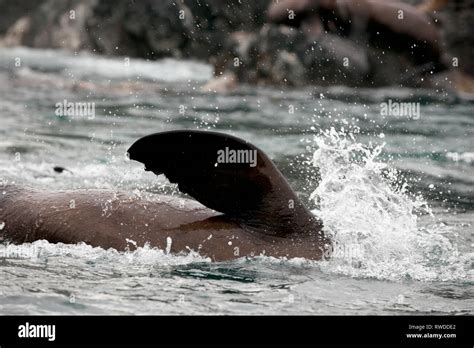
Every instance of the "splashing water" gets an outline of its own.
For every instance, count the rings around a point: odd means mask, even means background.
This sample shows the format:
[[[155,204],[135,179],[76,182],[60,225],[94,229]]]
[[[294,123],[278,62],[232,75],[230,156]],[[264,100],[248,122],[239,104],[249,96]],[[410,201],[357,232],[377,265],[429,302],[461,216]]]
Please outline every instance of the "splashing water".
[[[184,253],[171,255],[168,251],[152,247],[147,244],[132,251],[120,252],[111,248],[106,250],[99,247],[95,247],[82,243],[74,244],[52,243],[45,240],[39,240],[34,242],[17,245],[10,244],[4,245],[0,245],[0,257],[13,260],[23,259],[35,263],[41,263],[48,259],[61,258],[69,259],[70,261],[82,266],[84,262],[90,264],[114,267],[121,265],[129,267],[133,266],[156,265],[164,266],[173,265],[178,265],[203,262],[210,262],[210,259],[200,256],[197,252],[191,251]]]
[[[330,261],[316,262],[304,259],[283,259],[260,257],[217,263],[193,253],[173,255],[156,248],[146,247],[126,252],[96,248],[84,244],[68,245],[38,241],[21,245],[0,245],[0,313],[17,315],[34,314],[141,314],[267,314],[322,314],[339,315],[424,313],[472,316],[474,307],[472,262],[474,207],[473,125],[472,108],[474,101],[405,89],[347,89],[314,87],[287,90],[241,85],[233,92],[218,95],[199,92],[195,83],[211,77],[212,67],[182,62],[170,70],[170,62],[132,60],[129,70],[118,69],[119,63],[101,58],[60,54],[37,50],[3,48],[0,60],[0,109],[2,113],[0,164],[0,180],[13,180],[16,184],[47,189],[73,189],[96,188],[127,191],[146,196],[157,194],[180,196],[176,188],[124,157],[126,150],[138,138],[151,132],[187,128],[213,128],[248,140],[266,151],[299,192],[311,192],[317,187],[308,183],[316,168],[292,160],[309,145],[317,146],[314,162],[323,175],[321,185],[314,193],[315,213],[322,218],[337,247]],[[421,102],[421,117],[418,121],[381,117],[378,106],[389,98]],[[97,103],[95,120],[57,117],[54,112],[56,103],[65,99]],[[326,130],[307,142],[300,141],[315,124]],[[381,163],[380,157],[392,156],[389,162],[397,171]],[[19,55],[24,68],[19,69],[10,62]],[[52,169],[60,165],[70,170],[59,174]],[[289,104],[299,110],[288,117]],[[413,180],[407,187],[401,175]],[[424,197],[415,197],[409,192],[420,192]],[[188,108],[184,114],[177,111],[184,105]],[[319,98],[314,89],[326,91]],[[429,202],[435,216],[431,215],[425,200]],[[374,134],[375,129],[385,132],[384,136]],[[338,130],[343,125],[351,131]],[[348,123],[358,124],[360,131]],[[386,140],[387,146],[376,146]]]
[[[412,197],[407,191],[407,184],[396,170],[377,160],[385,145],[364,145],[357,142],[355,136],[360,131],[356,128],[350,130],[330,128],[316,136],[314,140],[318,148],[313,154],[313,165],[319,169],[321,178],[318,188],[312,193],[311,198],[318,206],[313,212],[324,221],[326,231],[334,241],[334,250],[331,261],[323,265],[327,270],[352,276],[394,280],[411,279],[431,281],[435,280],[442,281],[467,279],[469,259],[472,259],[472,253],[462,255],[457,248],[446,236],[450,231],[445,225],[436,223],[431,210],[421,196]],[[420,226],[419,219],[422,215],[428,216],[431,222],[426,226]]]

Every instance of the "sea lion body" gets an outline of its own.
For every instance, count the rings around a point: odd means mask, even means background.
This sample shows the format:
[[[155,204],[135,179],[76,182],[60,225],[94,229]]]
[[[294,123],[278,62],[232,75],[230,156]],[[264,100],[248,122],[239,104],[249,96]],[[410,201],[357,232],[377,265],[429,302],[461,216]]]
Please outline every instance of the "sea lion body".
[[[0,187],[0,237],[4,240],[15,243],[22,243],[45,239],[53,243],[64,243],[73,244],[83,242],[97,247],[127,250],[148,245],[173,253],[194,251],[215,261],[227,260],[247,256],[302,257],[310,259],[322,259],[331,242],[324,235],[321,221],[305,208],[284,177],[263,151],[241,139],[221,133],[202,131],[171,131],[153,134],[140,139],[127,151],[130,158],[145,164],[145,169],[158,175],[163,174],[183,192],[188,194],[201,203],[176,197],[158,196],[144,197],[138,194],[105,190],[85,190],[51,191],[22,188],[12,185]],[[226,153],[251,154],[249,163],[237,163],[230,158],[223,162],[219,162],[225,148]]]
[[[321,259],[324,247],[319,234],[314,231],[303,236],[296,234],[290,237],[266,236],[241,227],[238,223],[228,220],[221,214],[188,199],[155,195],[153,197],[143,198],[133,194],[103,190],[46,191],[11,187],[2,189],[4,193],[0,199],[0,220],[5,225],[0,232],[0,239],[19,244],[39,240],[47,240],[52,243],[74,244],[83,242],[95,247],[112,248],[122,251],[145,246],[156,247],[170,253],[175,253],[194,251],[215,261],[227,260],[246,256],[303,257],[309,259]]]

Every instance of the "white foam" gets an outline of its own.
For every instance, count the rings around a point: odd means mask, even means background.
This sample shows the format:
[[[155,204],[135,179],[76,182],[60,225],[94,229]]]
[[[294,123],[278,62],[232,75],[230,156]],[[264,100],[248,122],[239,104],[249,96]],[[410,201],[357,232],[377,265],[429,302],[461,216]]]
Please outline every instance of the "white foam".
[[[128,78],[133,79],[138,78],[151,80],[171,82],[180,81],[208,81],[212,76],[212,66],[201,62],[169,59],[164,59],[156,61],[147,61],[142,59],[125,57],[119,58],[114,58],[97,56],[89,53],[82,52],[78,54],[74,54],[59,50],[43,49],[31,49],[23,47],[17,47],[15,48],[2,48],[2,55],[0,55],[0,67],[8,69],[14,67],[15,59],[20,57],[22,69],[26,67],[43,70],[62,70],[65,75],[72,78],[91,77],[89,76],[115,79],[116,77],[121,79]]]
[[[315,136],[314,140],[319,148],[314,153],[313,165],[319,168],[321,175],[321,182],[311,196],[318,208],[312,211],[323,220],[325,229],[339,248],[359,251],[346,257],[335,257],[323,265],[326,270],[353,276],[397,280],[401,279],[434,280],[468,279],[469,260],[474,254],[460,254],[457,247],[445,236],[451,232],[447,226],[437,224],[433,217],[430,224],[421,226],[418,218],[420,214],[433,214],[421,196],[413,197],[407,193],[407,185],[400,177],[396,170],[379,161],[378,157],[383,148],[383,144],[378,145],[372,144],[364,145],[357,142],[355,136],[357,129],[350,131],[331,129]]]
[[[194,252],[183,253],[176,255],[169,255],[164,251],[158,248],[153,248],[148,245],[138,248],[132,251],[120,252],[114,249],[105,249],[98,247],[93,247],[84,243],[75,244],[51,243],[45,240],[40,240],[32,243],[26,243],[19,245],[7,244],[9,245],[2,245],[3,250],[3,254],[10,253],[14,258],[18,255],[28,259],[41,262],[47,259],[59,257],[73,261],[76,260],[87,260],[87,262],[115,265],[178,265],[187,264],[195,262],[210,262],[210,260],[201,256]]]

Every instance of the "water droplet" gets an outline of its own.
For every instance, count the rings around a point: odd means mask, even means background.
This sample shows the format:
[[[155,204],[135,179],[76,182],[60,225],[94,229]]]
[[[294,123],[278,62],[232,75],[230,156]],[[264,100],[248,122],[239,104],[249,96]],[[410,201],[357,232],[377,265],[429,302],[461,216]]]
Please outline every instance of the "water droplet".
[[[166,239],[166,254],[170,254],[172,243],[172,238],[168,236]]]

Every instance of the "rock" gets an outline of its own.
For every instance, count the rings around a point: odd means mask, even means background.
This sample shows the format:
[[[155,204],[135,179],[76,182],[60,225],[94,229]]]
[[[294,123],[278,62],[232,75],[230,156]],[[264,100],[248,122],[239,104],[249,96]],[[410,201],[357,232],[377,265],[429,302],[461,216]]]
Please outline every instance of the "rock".
[[[25,16],[20,17],[5,34],[3,40],[3,44],[9,46],[16,46],[21,45],[42,48],[62,48],[74,51],[85,48],[87,48],[88,38],[85,25],[85,21],[90,15],[91,7],[95,4],[95,0],[87,0],[83,1],[75,0],[60,1],[54,0],[52,1],[43,1],[36,9]]]
[[[470,0],[451,0],[438,8],[434,15],[439,16],[443,30],[443,41],[445,46],[445,50],[449,53],[449,63],[452,68],[461,70],[469,75],[474,76],[474,26],[471,24],[474,23],[474,1]]]
[[[341,12],[343,27],[327,20],[315,17],[315,9],[304,10],[311,4],[319,3],[321,7],[335,6],[333,0],[281,0],[272,7],[280,10],[268,13],[269,18],[278,23],[265,23],[267,6],[275,3],[270,0],[248,1],[226,0],[117,0],[112,2],[107,0],[0,0],[0,44],[10,46],[20,45],[44,48],[60,48],[76,51],[83,50],[105,55],[136,57],[155,59],[166,57],[200,59],[213,64],[217,78],[204,88],[215,90],[229,90],[237,82],[294,85],[314,84],[323,85],[374,86],[393,85],[416,86],[430,86],[431,74],[446,65],[474,76],[474,61],[472,57],[473,38],[472,27],[465,24],[474,21],[474,10],[472,0],[430,0],[424,1],[406,0],[421,9],[433,19],[439,17],[445,43],[438,46],[437,29],[425,23],[428,17],[413,7],[402,3],[413,23],[423,22],[423,28],[398,26],[380,10],[385,5],[377,4],[378,10],[371,14],[371,20],[385,23],[382,27],[398,35],[424,38],[428,46],[416,45],[417,53],[410,52],[411,42],[378,35],[378,30],[370,29],[376,36],[367,38],[359,29],[364,27],[360,9],[349,1],[344,1],[355,21],[347,21],[347,13]],[[289,20],[288,9],[295,8],[295,19]],[[348,25],[352,29],[351,36],[344,28]],[[441,58],[443,51],[450,53]],[[462,86],[470,83],[457,83]],[[436,79],[435,88],[440,80]]]
[[[38,0],[34,1],[26,0],[0,0],[0,35],[4,35],[19,19],[23,17],[28,17],[32,13],[34,13],[37,9],[45,0]]]

